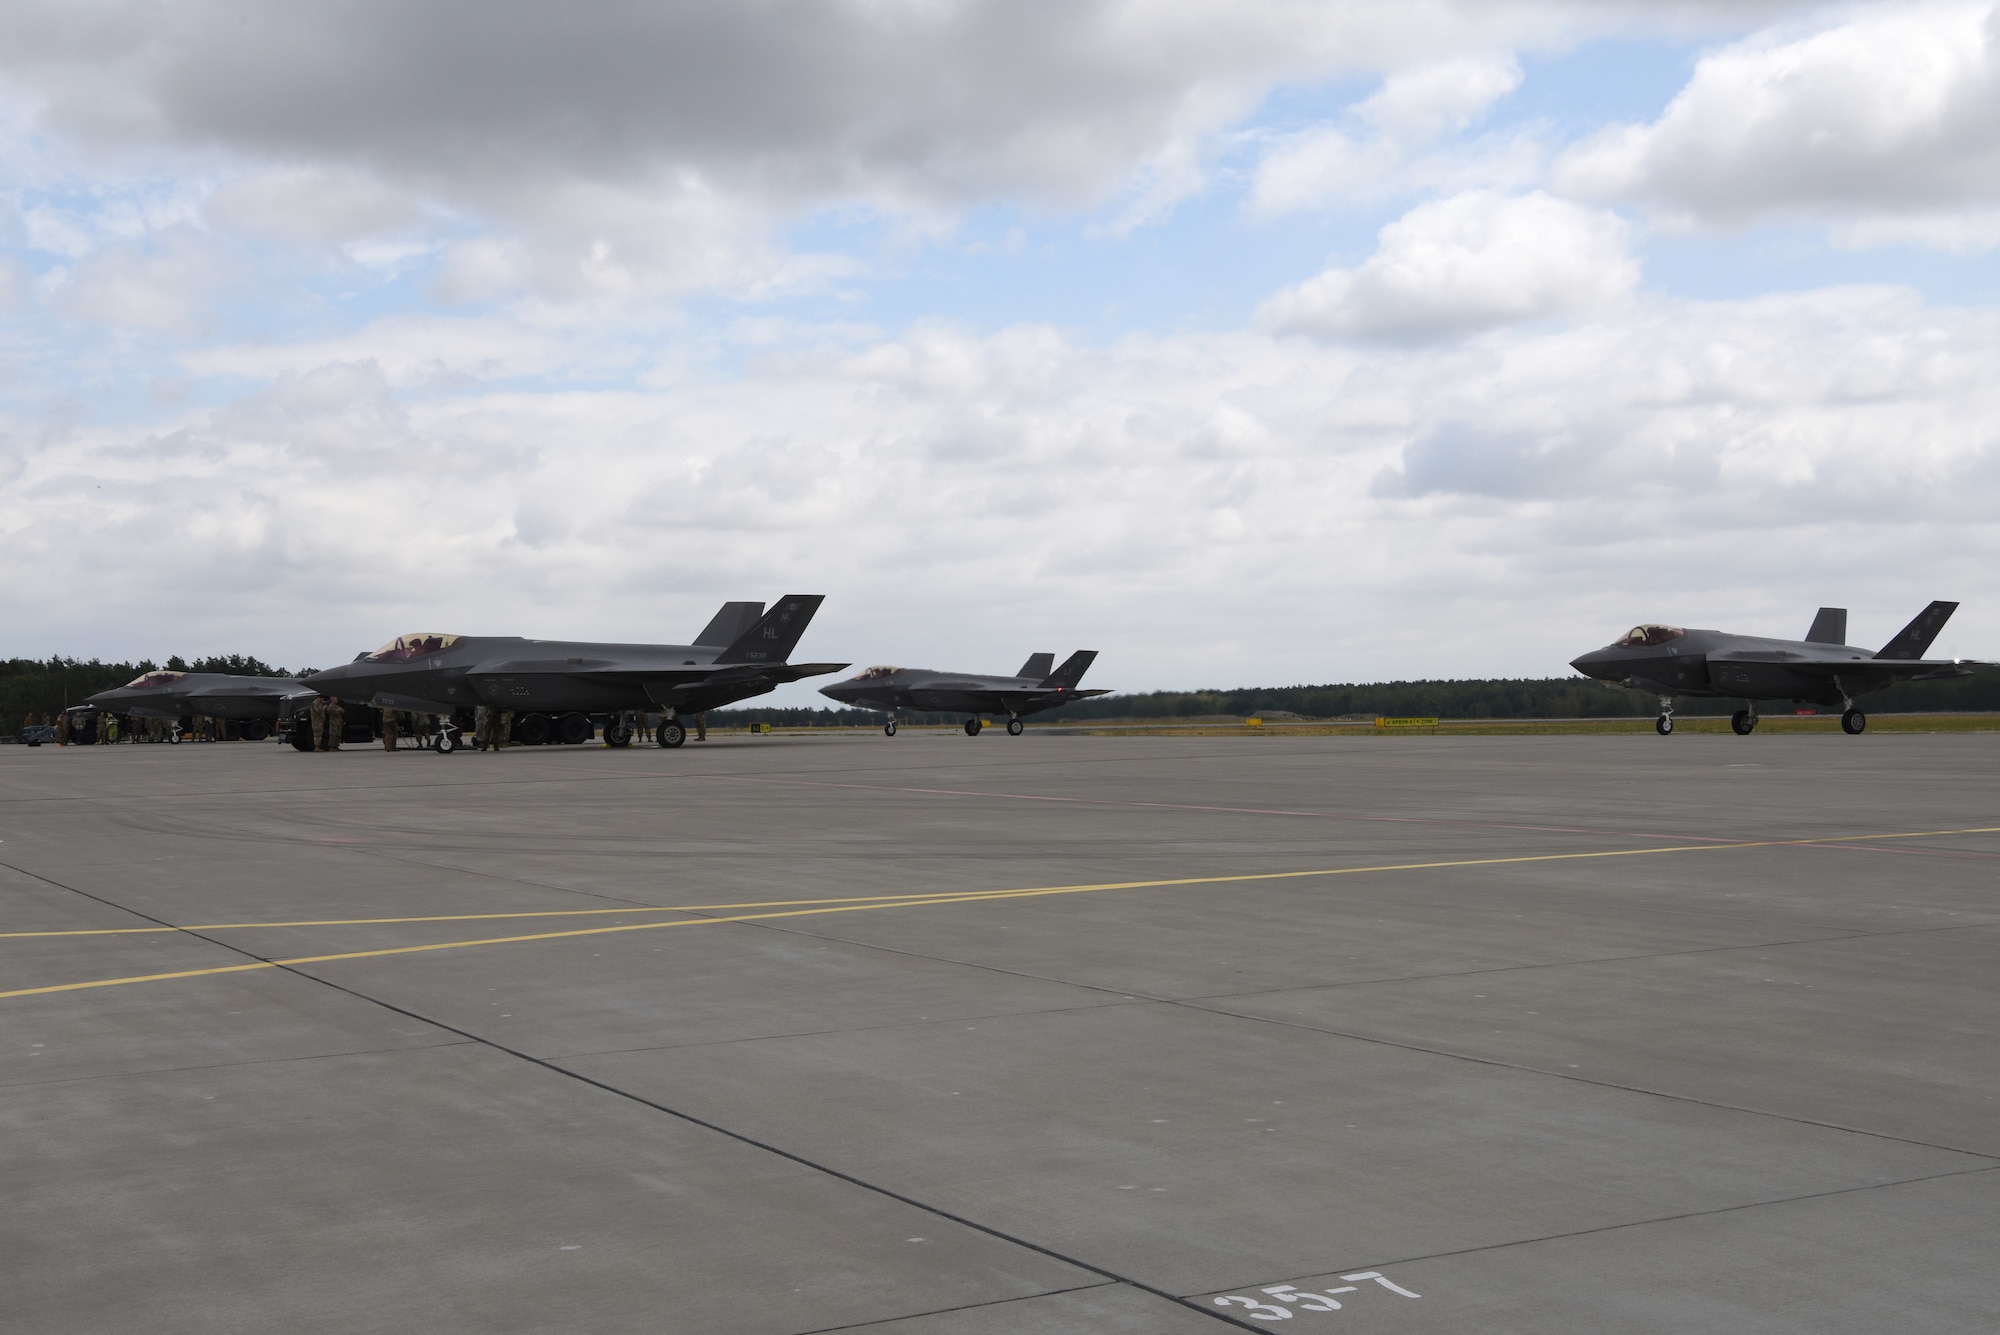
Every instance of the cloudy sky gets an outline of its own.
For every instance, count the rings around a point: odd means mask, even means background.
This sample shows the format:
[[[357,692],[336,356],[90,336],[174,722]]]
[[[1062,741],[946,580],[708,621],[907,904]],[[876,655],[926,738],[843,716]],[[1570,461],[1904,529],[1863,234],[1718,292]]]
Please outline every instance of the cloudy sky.
[[[1933,596],[1965,600],[1941,651],[2000,656],[2000,18],[1993,3],[1800,4],[1527,0],[730,0],[713,4],[338,0],[292,5],[0,0],[0,655],[244,652],[324,666],[410,629],[662,641],[688,638],[722,599],[828,593],[806,656],[1009,671],[1031,650],[1102,649],[1096,684],[1133,688],[1546,674],[1640,619],[1801,634],[1820,603],[1851,606],[1853,639],[1879,644]]]

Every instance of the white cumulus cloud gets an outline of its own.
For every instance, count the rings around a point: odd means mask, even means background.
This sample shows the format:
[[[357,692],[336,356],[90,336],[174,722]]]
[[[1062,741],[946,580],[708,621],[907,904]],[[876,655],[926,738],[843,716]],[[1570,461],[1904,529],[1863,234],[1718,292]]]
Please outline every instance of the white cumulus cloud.
[[[1836,11],[1813,30],[1779,27],[1704,56],[1686,86],[1655,123],[1610,127],[1573,148],[1556,165],[1554,181],[1567,194],[1646,203],[1672,218],[1732,227],[1772,217],[1822,219],[1845,225],[1848,241],[1929,240],[1957,248],[1989,244],[2000,189],[2000,9],[1990,0],[1906,1]],[[1966,209],[1980,216],[1970,223],[1952,221]]]
[[[1638,283],[1639,267],[1631,253],[1627,226],[1619,217],[1536,192],[1518,196],[1474,190],[1421,205],[1381,230],[1377,252],[1354,269],[1332,268],[1272,297],[1259,309],[1259,322],[1277,332],[1329,338],[1418,339],[1453,335],[1554,316],[1602,313],[1626,301]]]

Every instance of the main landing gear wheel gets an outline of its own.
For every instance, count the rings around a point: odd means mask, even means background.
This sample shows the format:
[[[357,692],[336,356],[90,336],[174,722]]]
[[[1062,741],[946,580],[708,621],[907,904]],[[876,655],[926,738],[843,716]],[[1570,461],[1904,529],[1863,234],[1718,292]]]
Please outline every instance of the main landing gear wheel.
[[[431,744],[431,749],[440,755],[447,755],[459,750],[461,734],[459,728],[447,726],[441,729]]]
[[[604,744],[608,747],[620,748],[629,746],[632,740],[632,729],[620,721],[607,724],[603,734]]]
[[[893,718],[885,723],[884,728],[884,732],[886,736],[893,737],[897,734],[898,726],[897,722]]]
[[[980,733],[983,721],[976,717],[967,720],[963,726],[967,736],[976,737]]]
[[[1020,736],[1024,730],[1024,725],[1021,719],[1015,718],[1009,721],[1007,725],[1007,731],[1010,736]]]
[[[1841,725],[1844,732],[1850,735],[1860,735],[1865,730],[1866,724],[1865,714],[1857,708],[1848,708],[1841,716]]]
[[[1671,715],[1662,714],[1656,718],[1655,726],[1657,734],[1664,735],[1669,735],[1673,732],[1674,726]]]
[[[662,747],[669,749],[677,748],[683,745],[686,739],[686,729],[678,719],[663,720],[656,730],[657,743]]]
[[[1757,717],[1746,709],[1737,711],[1731,718],[1731,727],[1735,734],[1741,736],[1751,735],[1757,724]]]

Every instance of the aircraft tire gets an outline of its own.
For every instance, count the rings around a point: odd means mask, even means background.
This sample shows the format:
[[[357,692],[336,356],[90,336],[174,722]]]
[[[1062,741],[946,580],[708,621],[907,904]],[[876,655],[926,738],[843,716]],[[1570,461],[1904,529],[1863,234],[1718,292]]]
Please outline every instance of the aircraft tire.
[[[681,747],[686,739],[686,728],[676,719],[666,719],[656,729],[657,742],[663,748],[672,749]]]
[[[1731,726],[1734,733],[1740,736],[1748,736],[1754,731],[1757,721],[1756,717],[1747,710],[1739,710],[1731,717]]]
[[[448,726],[440,729],[432,743],[432,749],[438,754],[449,755],[461,747],[461,733],[457,728]]]
[[[604,744],[608,747],[620,748],[629,746],[632,740],[632,730],[618,721],[607,725],[603,733]]]
[[[982,729],[982,720],[975,717],[967,720],[963,726],[965,734],[969,737],[977,737]]]
[[[1021,719],[1015,718],[1008,721],[1007,727],[1007,731],[1010,736],[1020,736],[1024,730],[1024,725]]]
[[[1656,718],[1655,727],[1657,733],[1663,736],[1672,734],[1674,726],[1672,716],[1663,714]]]
[[[1866,716],[1862,711],[1856,708],[1849,708],[1841,715],[1841,724],[1843,731],[1849,735],[1861,735],[1866,728]]]
[[[885,736],[894,737],[897,733],[898,729],[898,725],[896,721],[892,719],[885,723],[884,728]]]

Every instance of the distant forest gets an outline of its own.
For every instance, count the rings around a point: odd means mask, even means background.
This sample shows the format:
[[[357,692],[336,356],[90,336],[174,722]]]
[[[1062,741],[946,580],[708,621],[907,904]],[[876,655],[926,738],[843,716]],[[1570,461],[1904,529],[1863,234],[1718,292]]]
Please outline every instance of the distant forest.
[[[79,704],[96,692],[123,686],[145,672],[160,670],[224,673],[247,676],[297,676],[315,670],[308,667],[295,674],[245,655],[227,655],[185,660],[175,655],[159,665],[150,660],[114,663],[59,657],[42,660],[17,658],[0,661],[0,733],[14,733],[29,712],[45,718],[68,706]]]
[[[1553,719],[1650,717],[1657,712],[1657,698],[1575,677],[1547,679],[1473,679],[1145,693],[1096,697],[1035,717],[1036,721],[1080,722],[1115,719],[1167,722],[1211,716],[1236,717],[1288,713],[1311,719],[1335,719],[1351,715],[1411,716],[1468,719]],[[1972,677],[1903,685],[1862,698],[1862,708],[1872,713],[2000,711],[2000,672],[1984,671]],[[744,708],[717,711],[709,717],[716,723],[770,722],[781,727],[879,722],[881,714],[851,709]],[[1683,697],[1675,707],[1679,716],[1727,715],[1740,706],[1736,700]],[[906,722],[958,722],[964,714],[900,714]],[[1791,706],[1767,704],[1763,708],[1774,713]]]
[[[1082,701],[1034,718],[1043,722],[1124,719],[1166,722],[1196,718],[1291,714],[1312,719],[1381,715],[1477,719],[1549,719],[1649,717],[1657,711],[1655,698],[1573,677],[1548,679],[1476,679],[1278,687],[1112,695]],[[121,686],[145,672],[161,669],[263,676],[304,676],[314,669],[285,670],[244,654],[104,664],[65,658],[0,660],[0,732],[12,733],[29,712],[45,717],[102,690]],[[1863,698],[1863,708],[1872,713],[2000,711],[2000,672],[1984,671],[1972,677],[1905,685]],[[718,725],[766,722],[781,726],[869,725],[881,721],[880,713],[852,709],[751,707],[714,711],[709,720]],[[1676,712],[1688,717],[1729,713],[1739,706],[1734,700],[1685,697]],[[964,714],[901,714],[910,723],[962,721]]]

